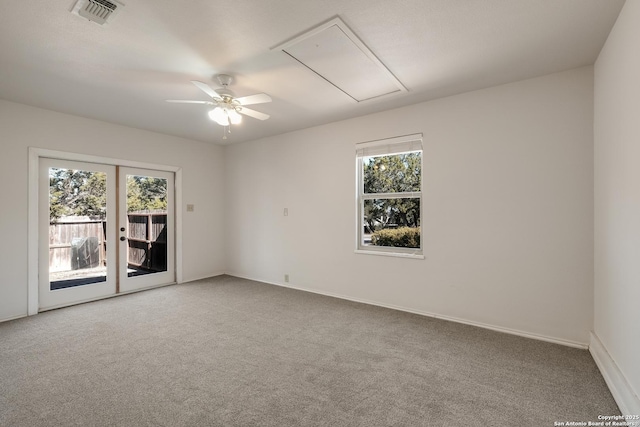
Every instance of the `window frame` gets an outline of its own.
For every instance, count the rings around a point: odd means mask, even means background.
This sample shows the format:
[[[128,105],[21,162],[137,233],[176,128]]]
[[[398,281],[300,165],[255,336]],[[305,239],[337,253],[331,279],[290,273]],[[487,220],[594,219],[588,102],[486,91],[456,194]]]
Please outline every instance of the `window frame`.
[[[360,143],[356,144],[356,229],[356,253],[399,257],[424,259],[423,250],[423,194],[424,173],[423,169],[424,163],[424,151],[422,141],[422,134],[420,133]],[[419,227],[420,235],[420,248],[410,248],[368,245],[364,245],[364,208],[365,200],[382,199],[399,199],[402,198],[418,198],[420,209]],[[420,152],[420,191],[384,193],[364,193],[364,158],[406,154],[404,153]]]

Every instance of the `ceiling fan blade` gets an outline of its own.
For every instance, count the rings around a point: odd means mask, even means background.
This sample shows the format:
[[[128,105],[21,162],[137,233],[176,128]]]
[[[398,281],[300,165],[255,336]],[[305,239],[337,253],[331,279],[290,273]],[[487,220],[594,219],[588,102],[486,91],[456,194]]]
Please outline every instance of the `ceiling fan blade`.
[[[193,84],[204,92],[211,97],[221,99],[221,96],[210,87],[210,86],[205,83],[197,81],[191,81]]]
[[[243,107],[240,108],[238,108],[238,112],[245,115],[261,120],[265,120],[271,117],[267,114],[250,109]]]
[[[238,98],[234,99],[241,104],[239,105],[250,105],[254,104],[267,103],[272,101],[271,97],[264,93],[257,94]]]
[[[215,105],[215,103],[210,101],[189,100],[166,100],[166,102],[173,103],[177,103],[196,104],[200,104]]]

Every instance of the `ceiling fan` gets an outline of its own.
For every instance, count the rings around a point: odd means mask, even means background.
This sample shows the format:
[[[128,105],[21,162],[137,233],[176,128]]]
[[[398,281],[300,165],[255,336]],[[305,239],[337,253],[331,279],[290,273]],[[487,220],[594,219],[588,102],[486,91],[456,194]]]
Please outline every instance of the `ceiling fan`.
[[[198,81],[190,81],[213,99],[209,101],[191,100],[167,100],[167,102],[174,103],[199,104],[215,106],[208,113],[209,117],[221,126],[228,127],[232,124],[239,124],[242,120],[242,115],[244,115],[261,120],[269,119],[269,115],[252,109],[246,108],[245,105],[249,105],[272,102],[271,96],[263,93],[236,98],[229,86],[233,80],[231,76],[224,74],[219,74],[216,77],[221,87],[215,90],[211,88],[208,84]],[[225,135],[223,139],[226,139],[226,132]]]

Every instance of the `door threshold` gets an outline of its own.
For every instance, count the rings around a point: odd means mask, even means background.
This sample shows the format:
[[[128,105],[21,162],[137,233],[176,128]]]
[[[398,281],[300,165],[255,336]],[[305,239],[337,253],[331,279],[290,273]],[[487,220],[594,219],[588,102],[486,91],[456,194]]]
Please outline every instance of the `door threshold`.
[[[178,283],[174,281],[166,284],[154,285],[147,287],[139,289],[123,292],[116,294],[110,295],[89,299],[74,302],[70,304],[66,304],[43,308],[38,308],[38,313],[60,309],[74,306],[98,301],[135,293],[163,287],[170,286]]]

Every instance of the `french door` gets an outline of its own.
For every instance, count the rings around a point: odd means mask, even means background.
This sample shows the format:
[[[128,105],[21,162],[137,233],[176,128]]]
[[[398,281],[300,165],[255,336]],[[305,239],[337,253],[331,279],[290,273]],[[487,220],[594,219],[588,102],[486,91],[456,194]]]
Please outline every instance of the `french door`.
[[[118,176],[119,219],[118,224],[119,292],[129,292],[163,284],[175,282],[174,203],[174,175],[169,172],[119,167]]]
[[[45,310],[175,282],[174,227],[174,181],[172,173],[102,164],[54,159],[39,158],[39,255],[38,259],[39,285],[39,310]]]

